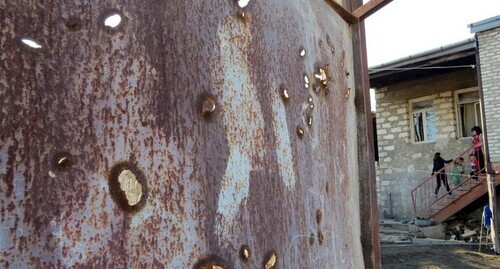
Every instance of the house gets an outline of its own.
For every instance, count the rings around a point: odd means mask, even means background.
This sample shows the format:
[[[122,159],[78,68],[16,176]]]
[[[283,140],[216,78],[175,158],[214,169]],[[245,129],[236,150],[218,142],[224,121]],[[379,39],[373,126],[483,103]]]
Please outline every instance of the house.
[[[370,67],[370,86],[375,89],[376,101],[376,124],[378,159],[376,164],[377,176],[377,189],[380,217],[412,218],[416,216],[432,217],[441,210],[447,213],[436,217],[441,221],[448,217],[486,193],[486,183],[467,194],[467,198],[457,202],[462,194],[456,191],[454,201],[449,201],[445,188],[441,186],[439,200],[455,206],[444,210],[442,205],[432,199],[436,182],[431,176],[433,154],[439,151],[444,159],[451,159],[462,155],[468,164],[468,150],[471,146],[471,127],[476,126],[483,126],[484,136],[488,138],[489,157],[495,170],[500,170],[500,62],[500,37],[499,37],[498,17],[472,24],[470,30],[476,33],[476,37],[376,66]],[[418,203],[427,205],[423,214],[418,208]],[[451,167],[447,167],[447,174],[451,173]],[[476,60],[479,53],[479,64]]]

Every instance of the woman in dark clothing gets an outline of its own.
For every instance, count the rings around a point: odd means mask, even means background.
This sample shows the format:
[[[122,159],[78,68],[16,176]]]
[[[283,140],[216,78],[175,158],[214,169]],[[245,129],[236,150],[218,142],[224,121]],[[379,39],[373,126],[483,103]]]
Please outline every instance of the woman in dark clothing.
[[[483,153],[482,148],[483,143],[482,138],[482,131],[480,127],[479,126],[475,126],[471,129],[472,135],[472,142],[473,150],[472,154],[475,156],[479,163],[479,168],[478,170],[482,173],[484,173],[484,170],[485,166]]]
[[[435,189],[435,198],[437,198],[437,196],[439,189],[441,185],[441,181],[442,181],[448,192],[450,196],[451,195],[450,188],[448,184],[447,177],[445,173],[444,167],[446,163],[449,163],[453,161],[453,159],[447,160],[445,160],[441,157],[439,152],[436,152],[433,159],[433,166],[432,175],[436,174],[437,184],[436,188]]]

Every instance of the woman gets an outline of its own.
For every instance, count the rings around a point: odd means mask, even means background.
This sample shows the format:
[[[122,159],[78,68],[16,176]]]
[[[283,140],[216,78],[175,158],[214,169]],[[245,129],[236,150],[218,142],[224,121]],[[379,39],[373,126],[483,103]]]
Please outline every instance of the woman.
[[[433,166],[432,175],[436,174],[437,184],[436,188],[435,189],[435,198],[437,198],[438,192],[441,185],[441,181],[442,181],[447,190],[449,195],[452,195],[450,188],[448,184],[447,177],[445,173],[444,167],[446,163],[449,163],[453,161],[453,159],[447,160],[445,160],[441,157],[439,152],[436,152],[433,159]]]
[[[480,127],[479,126],[475,126],[471,129],[472,133],[472,143],[473,149],[472,154],[475,156],[479,163],[479,171],[484,174],[484,168],[485,166],[483,153],[482,148],[483,144],[482,139],[482,131]]]

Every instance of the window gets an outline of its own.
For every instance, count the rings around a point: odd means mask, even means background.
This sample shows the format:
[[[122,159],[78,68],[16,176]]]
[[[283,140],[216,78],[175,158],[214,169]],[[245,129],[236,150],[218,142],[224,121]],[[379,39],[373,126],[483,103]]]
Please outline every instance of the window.
[[[436,140],[436,115],[432,99],[428,100],[420,101],[410,101],[411,108],[411,112],[412,136],[414,142],[431,142]]]
[[[455,96],[457,107],[457,119],[460,137],[471,137],[472,135],[471,128],[475,126],[479,126],[481,122],[481,113],[479,99],[479,94],[478,89],[474,88],[472,89],[468,89],[455,92]]]

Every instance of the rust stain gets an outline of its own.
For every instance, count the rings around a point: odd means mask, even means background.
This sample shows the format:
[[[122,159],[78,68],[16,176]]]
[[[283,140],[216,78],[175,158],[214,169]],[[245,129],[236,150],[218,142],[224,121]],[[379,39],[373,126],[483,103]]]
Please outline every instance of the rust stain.
[[[359,227],[355,227],[357,185],[356,168],[354,98],[345,99],[345,89],[357,90],[353,77],[352,28],[323,1],[253,1],[241,8],[236,1],[110,1],[0,1],[0,150],[0,247],[0,266],[8,268],[45,268],[60,267],[83,268],[240,268],[243,263],[250,268],[298,265],[305,268],[362,268]],[[317,255],[326,259],[314,260],[311,255],[288,255],[291,251],[302,253],[313,250],[306,239],[297,244],[292,239],[306,231],[315,231],[320,224],[325,234],[335,234],[335,240],[325,240],[324,245],[339,250],[338,254],[325,250]],[[321,207],[320,219],[308,211]],[[106,21],[111,15],[119,15],[114,22]],[[353,241],[348,248],[342,244]]]

